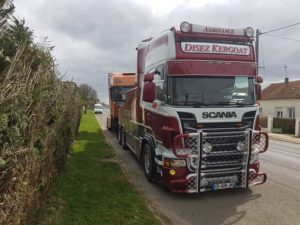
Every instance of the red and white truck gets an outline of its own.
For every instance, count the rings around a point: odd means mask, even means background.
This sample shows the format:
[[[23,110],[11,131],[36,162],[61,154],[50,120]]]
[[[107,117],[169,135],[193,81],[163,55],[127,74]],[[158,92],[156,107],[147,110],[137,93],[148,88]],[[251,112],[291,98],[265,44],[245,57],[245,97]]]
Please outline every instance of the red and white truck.
[[[173,27],[154,38],[150,38],[141,42],[137,49],[137,82],[135,87],[122,94],[125,101],[124,107],[120,109],[118,138],[124,149],[128,148],[141,160],[147,179],[151,182],[159,182],[174,192],[198,193],[212,190],[238,188],[243,188],[264,183],[268,175],[259,172],[259,154],[265,152],[268,146],[268,135],[260,131],[259,118],[259,108],[257,101],[260,96],[260,85],[262,78],[257,75],[257,66],[254,48],[254,31],[251,27],[243,28],[233,28],[198,25],[182,22],[178,31]]]

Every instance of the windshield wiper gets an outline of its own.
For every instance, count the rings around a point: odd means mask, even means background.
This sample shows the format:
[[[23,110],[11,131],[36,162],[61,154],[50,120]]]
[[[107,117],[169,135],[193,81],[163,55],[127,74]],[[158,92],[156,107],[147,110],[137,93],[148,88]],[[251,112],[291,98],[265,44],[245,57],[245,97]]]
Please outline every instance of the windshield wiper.
[[[208,106],[208,104],[201,102],[192,102],[192,104],[191,105],[195,108],[204,106]],[[189,103],[191,103],[190,101]]]
[[[222,101],[224,102],[214,102],[209,105],[213,105],[228,106],[233,106],[231,105],[235,106],[239,106],[252,105],[248,103],[234,102],[228,102]]]
[[[196,107],[207,106],[208,106],[208,104],[201,102],[193,101],[190,101],[186,102],[173,102],[176,104],[182,106],[192,106],[196,108]]]

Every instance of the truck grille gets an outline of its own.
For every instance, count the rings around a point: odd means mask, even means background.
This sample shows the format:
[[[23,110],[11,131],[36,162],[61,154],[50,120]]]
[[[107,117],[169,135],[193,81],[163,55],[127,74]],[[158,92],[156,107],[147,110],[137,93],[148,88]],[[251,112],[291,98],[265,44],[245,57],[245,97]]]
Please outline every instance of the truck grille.
[[[242,131],[246,131],[244,130],[253,128],[253,124],[255,119],[256,111],[250,111],[243,114],[241,121],[237,122],[229,122],[209,123],[205,123],[197,124],[197,121],[195,115],[191,113],[185,112],[177,112],[181,122],[184,134],[185,133],[190,133],[197,132],[198,128],[196,127],[201,124],[201,130],[204,132],[221,132]]]
[[[183,140],[184,148],[177,148],[177,154],[188,155],[187,161],[188,167],[192,174],[187,181],[188,183],[189,192],[201,192],[215,189],[215,186],[222,185],[231,185],[231,188],[247,187],[247,177],[250,143],[249,145],[250,130],[246,131],[226,132],[210,132],[212,133],[200,132],[191,134]]]

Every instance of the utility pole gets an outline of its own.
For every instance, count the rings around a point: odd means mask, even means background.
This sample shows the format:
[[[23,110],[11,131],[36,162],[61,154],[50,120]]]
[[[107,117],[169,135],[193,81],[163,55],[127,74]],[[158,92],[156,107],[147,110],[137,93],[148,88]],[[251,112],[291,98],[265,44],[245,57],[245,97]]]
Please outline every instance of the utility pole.
[[[256,55],[257,69],[257,74],[258,76],[259,64],[259,37],[261,33],[260,32],[258,28],[256,31],[256,42],[255,49]]]
[[[298,25],[300,25],[300,22],[297,22],[297,23],[282,27],[268,31],[264,32],[261,32],[258,28],[256,31],[256,40],[255,51],[256,55],[257,69],[257,73],[258,75],[258,71],[260,67],[259,66],[259,36],[265,34],[273,32],[284,29]]]
[[[284,65],[285,71],[285,77],[287,77],[287,65]]]

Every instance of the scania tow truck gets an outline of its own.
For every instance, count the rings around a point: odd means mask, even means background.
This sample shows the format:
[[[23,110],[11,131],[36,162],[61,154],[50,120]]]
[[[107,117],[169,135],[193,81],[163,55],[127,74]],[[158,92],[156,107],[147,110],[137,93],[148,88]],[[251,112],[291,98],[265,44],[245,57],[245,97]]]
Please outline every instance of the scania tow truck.
[[[146,177],[151,182],[158,182],[164,185],[173,192],[198,193],[223,189],[246,188],[250,186],[262,184],[266,181],[268,175],[260,172],[259,155],[268,149],[268,135],[260,131],[259,116],[259,107],[257,101],[260,97],[262,77],[257,74],[257,63],[254,48],[255,44],[254,31],[251,27],[241,28],[221,27],[200,25],[182,22],[179,29],[173,27],[163,32],[156,37],[144,40],[137,46],[137,62],[136,85],[122,94],[125,104],[120,110],[118,129],[118,138],[124,149],[130,149],[142,163]]]

